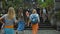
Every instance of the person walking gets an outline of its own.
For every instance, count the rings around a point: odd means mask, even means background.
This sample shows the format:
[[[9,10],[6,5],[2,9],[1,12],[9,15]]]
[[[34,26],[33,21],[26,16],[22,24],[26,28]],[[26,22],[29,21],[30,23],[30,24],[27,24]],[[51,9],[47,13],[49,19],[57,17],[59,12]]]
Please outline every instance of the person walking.
[[[37,34],[39,26],[38,25],[39,21],[40,22],[39,16],[36,11],[36,9],[33,9],[32,14],[30,16],[30,20],[32,24],[32,34]]]
[[[21,8],[19,8],[18,11],[18,24],[17,33],[20,34],[24,34],[25,24],[23,13],[23,9]]]

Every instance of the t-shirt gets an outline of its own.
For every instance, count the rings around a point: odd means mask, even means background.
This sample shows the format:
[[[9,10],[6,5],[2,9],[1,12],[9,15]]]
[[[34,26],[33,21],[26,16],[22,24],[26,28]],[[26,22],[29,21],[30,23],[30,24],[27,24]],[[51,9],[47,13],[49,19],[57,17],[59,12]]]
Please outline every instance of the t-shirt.
[[[47,9],[43,8],[43,14],[46,14],[46,10]]]
[[[0,18],[3,18],[5,23],[5,26],[8,26],[13,25],[16,20],[16,17],[12,18],[14,19],[9,20],[7,16],[9,15],[7,14],[4,15]]]

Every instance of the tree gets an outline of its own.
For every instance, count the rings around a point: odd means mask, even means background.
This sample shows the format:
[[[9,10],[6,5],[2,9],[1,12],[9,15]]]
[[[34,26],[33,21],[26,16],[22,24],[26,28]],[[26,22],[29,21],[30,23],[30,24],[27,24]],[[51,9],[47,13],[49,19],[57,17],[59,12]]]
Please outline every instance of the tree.
[[[43,8],[44,7],[48,7],[51,8],[49,7],[53,8],[54,4],[54,0],[45,0],[43,3],[42,0],[37,0],[37,2],[39,5],[39,6]]]
[[[16,9],[20,7],[23,7],[23,0],[6,0],[8,1],[3,0],[2,3],[3,1],[3,7],[4,9],[8,9],[9,6],[12,6]]]

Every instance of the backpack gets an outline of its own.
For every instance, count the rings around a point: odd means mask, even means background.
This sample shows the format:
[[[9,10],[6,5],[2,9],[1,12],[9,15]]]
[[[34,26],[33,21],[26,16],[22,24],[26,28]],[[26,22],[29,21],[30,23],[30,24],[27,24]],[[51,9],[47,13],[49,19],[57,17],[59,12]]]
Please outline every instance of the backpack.
[[[31,18],[31,22],[32,24],[36,24],[38,21],[38,17],[35,15],[34,14]]]

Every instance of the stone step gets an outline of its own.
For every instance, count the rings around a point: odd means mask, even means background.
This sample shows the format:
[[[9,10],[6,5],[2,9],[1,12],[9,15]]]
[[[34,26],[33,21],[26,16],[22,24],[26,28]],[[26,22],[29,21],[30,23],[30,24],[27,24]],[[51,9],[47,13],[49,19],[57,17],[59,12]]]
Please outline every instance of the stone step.
[[[40,28],[37,30],[56,30],[53,28]],[[27,28],[24,30],[32,30],[32,28]]]

